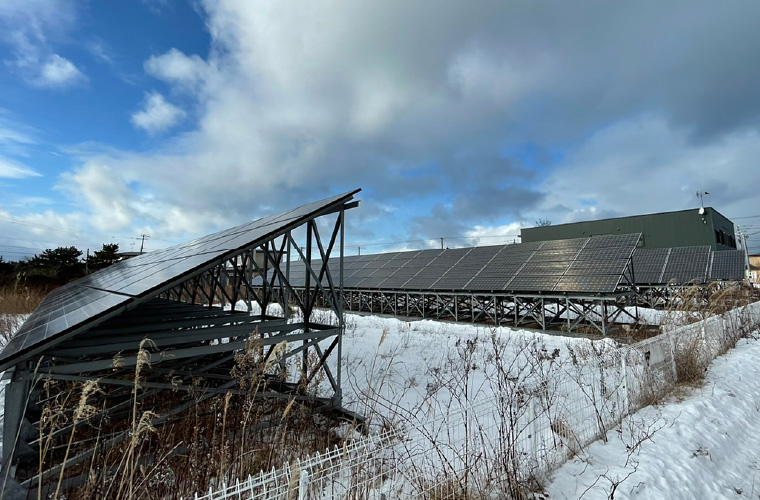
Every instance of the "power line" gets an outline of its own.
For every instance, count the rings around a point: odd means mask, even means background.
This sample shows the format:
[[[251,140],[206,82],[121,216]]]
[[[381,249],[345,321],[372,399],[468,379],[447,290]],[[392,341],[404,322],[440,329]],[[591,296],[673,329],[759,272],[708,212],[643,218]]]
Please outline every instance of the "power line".
[[[5,254],[22,255],[27,256],[31,254],[28,252],[7,251],[4,251],[0,250],[0,254]]]
[[[412,243],[425,243],[436,244],[440,242],[441,237],[436,238],[421,239],[397,241],[385,242],[386,241],[366,242],[346,242],[344,246],[353,247],[361,246],[362,248],[372,246],[387,246]],[[521,237],[517,234],[506,234],[504,235],[494,235],[472,236],[443,236],[444,240],[448,239],[467,240],[473,240],[489,238],[506,239]]]
[[[31,250],[42,250],[41,248],[35,247],[28,247],[22,246],[8,245],[0,244],[0,247],[5,248],[13,248]]]
[[[12,218],[0,217],[0,221],[6,221],[15,224],[54,231],[74,234],[78,236],[85,234],[93,235],[113,239],[129,239],[140,240],[140,237],[117,235],[110,235],[106,233],[84,230],[73,230],[39,224]],[[176,241],[163,239],[152,237],[152,239],[169,243],[176,243]]]

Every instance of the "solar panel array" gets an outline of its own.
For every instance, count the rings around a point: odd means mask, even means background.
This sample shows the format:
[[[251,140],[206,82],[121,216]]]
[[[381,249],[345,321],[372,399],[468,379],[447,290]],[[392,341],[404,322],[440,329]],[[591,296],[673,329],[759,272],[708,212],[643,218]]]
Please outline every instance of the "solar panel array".
[[[151,298],[167,285],[222,261],[239,250],[258,244],[290,227],[297,227],[310,218],[329,211],[351,200],[356,190],[251,222],[179,245],[141,255],[115,264],[62,287],[49,294],[21,327],[0,354],[0,364],[19,356],[35,347],[50,341],[130,303],[138,303]]]
[[[725,250],[723,251],[717,251],[712,253],[712,261],[709,275],[711,280],[740,280],[745,278],[746,272],[745,268],[746,262],[746,256],[744,250]]]
[[[640,234],[631,234],[493,246],[439,250],[427,250],[344,257],[344,287],[350,289],[496,292],[500,291],[534,293],[541,292],[612,293],[616,291],[639,239]],[[291,266],[290,283],[297,288],[305,286],[306,268],[302,262],[292,262]],[[332,275],[338,275],[338,259],[332,259],[328,262]],[[318,271],[321,261],[314,261],[311,266]]]
[[[728,250],[712,252],[709,246],[660,248],[654,249],[640,248],[636,250],[633,259],[633,266],[635,279],[638,284],[650,284],[655,285],[672,283],[683,284],[691,282],[704,283],[710,280],[740,280],[744,278],[744,252],[740,250]]]

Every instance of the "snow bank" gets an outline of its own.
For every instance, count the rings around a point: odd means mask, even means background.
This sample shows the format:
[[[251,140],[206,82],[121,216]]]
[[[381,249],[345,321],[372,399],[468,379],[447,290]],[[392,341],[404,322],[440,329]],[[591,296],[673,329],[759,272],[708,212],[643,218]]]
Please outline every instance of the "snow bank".
[[[588,447],[585,452],[561,467],[547,490],[550,498],[577,499],[607,499],[613,484],[629,475],[617,488],[614,498],[673,499],[757,497],[760,492],[760,461],[757,454],[760,449],[760,392],[756,389],[760,374],[760,341],[742,340],[734,350],[714,361],[708,372],[704,386],[695,390],[681,401],[675,400],[657,407],[647,407],[631,416],[630,420],[648,432],[655,432],[630,456],[623,434],[615,430],[608,432],[606,444],[600,440]]]

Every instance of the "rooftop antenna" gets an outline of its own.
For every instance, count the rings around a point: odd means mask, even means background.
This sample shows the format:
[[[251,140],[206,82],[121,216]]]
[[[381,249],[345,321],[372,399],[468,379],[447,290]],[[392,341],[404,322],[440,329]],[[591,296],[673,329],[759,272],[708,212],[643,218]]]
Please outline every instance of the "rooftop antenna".
[[[702,215],[705,213],[703,202],[703,196],[711,194],[708,192],[703,192],[697,191],[696,195],[700,200],[700,205],[699,214]]]

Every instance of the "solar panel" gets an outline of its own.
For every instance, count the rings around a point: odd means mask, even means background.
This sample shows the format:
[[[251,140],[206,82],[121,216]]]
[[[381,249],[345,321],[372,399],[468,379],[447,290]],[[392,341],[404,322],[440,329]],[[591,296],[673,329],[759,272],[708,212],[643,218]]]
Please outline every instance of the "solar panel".
[[[240,250],[256,245],[299,225],[310,218],[332,211],[352,199],[358,190],[332,197],[196,239],[187,243],[141,255],[118,263],[60,288],[47,296],[0,353],[0,362],[5,369],[10,361],[65,339],[68,333],[74,333],[88,325],[116,314],[126,307],[133,307],[152,298],[159,293],[204,270],[216,262],[220,263]]]
[[[381,278],[379,277],[385,278],[389,277],[398,269],[396,268],[391,268],[385,267],[387,268],[382,268],[374,270],[374,271],[371,275],[372,278]]]
[[[432,277],[439,278],[445,274],[453,266],[449,265],[443,266],[437,266],[432,264],[421,269],[418,273],[416,273],[415,277]]]
[[[699,246],[695,247],[682,247],[672,248],[668,257],[662,278],[662,283],[673,283],[682,284],[690,282],[704,283],[707,279],[707,275],[710,252],[710,246]]]
[[[557,262],[553,261],[543,261],[535,262],[531,260],[524,265],[519,271],[518,276],[557,275],[563,275],[570,265],[572,261],[561,261]]]
[[[404,290],[427,290],[441,277],[431,274],[430,275],[422,276],[418,275],[412,278],[404,284]]]
[[[633,234],[611,235],[598,235],[590,237],[584,248],[596,248],[613,247],[617,246],[622,247],[633,247],[635,248],[641,238],[641,233],[631,233]]]
[[[445,276],[436,281],[430,288],[434,290],[462,290],[472,278],[472,274],[468,275],[461,275]]]
[[[356,287],[361,288],[376,288],[387,278],[383,277],[369,277],[359,281],[356,285]]]
[[[463,266],[474,267],[479,269],[483,267],[497,255],[500,249],[500,248],[489,247],[488,251],[474,252],[476,251],[471,252],[462,258],[457,264],[459,266]]]
[[[345,273],[344,287],[398,290],[436,290],[542,292],[550,291],[588,293],[605,293],[616,289],[635,249],[640,235],[633,234],[495,246],[440,250],[435,249],[354,257],[350,266],[344,265],[344,269],[355,266],[365,266]]]
[[[587,240],[587,238],[573,238],[575,239],[557,240],[553,240],[544,242],[544,244],[541,248],[542,251],[563,250],[578,250],[583,247]]]
[[[388,265],[388,261],[384,259],[377,259],[367,263],[364,267],[364,269],[377,269],[385,267]]]
[[[659,284],[663,283],[662,277],[665,266],[670,250],[669,248],[656,248],[652,249],[644,248],[637,248],[633,256],[633,270],[636,283],[641,284]]]
[[[530,262],[547,261],[571,261],[579,251],[576,249],[552,250],[545,250],[543,249],[536,251],[534,255],[529,260]]]
[[[712,262],[710,274],[710,279],[715,280],[743,280],[745,277],[745,271],[746,259],[744,250],[725,250],[712,252]]]
[[[626,260],[630,258],[633,252],[635,247],[613,246],[607,247],[587,247],[581,250],[577,256],[577,260],[589,260],[594,261],[603,260],[624,259]]]
[[[349,277],[348,278],[344,278],[344,288],[357,288],[359,283],[365,278]]]
[[[620,259],[618,260],[579,261],[573,262],[567,270],[565,275],[578,276],[584,276],[603,275],[608,274],[619,275],[623,274],[628,263],[627,261]]]
[[[403,289],[405,283],[410,279],[407,277],[391,277],[387,279],[382,283],[384,289]]]
[[[503,290],[507,290],[517,292],[543,292],[552,291],[559,280],[559,276],[517,276],[504,286]]]
[[[553,291],[570,292],[599,293],[614,293],[621,279],[620,275],[599,275],[595,276],[563,276]]]
[[[352,273],[351,277],[359,279],[364,279],[370,277],[376,269],[367,268],[357,269],[354,273]]]
[[[474,291],[500,291],[512,277],[511,275],[506,278],[503,276],[478,276],[469,281],[467,285],[467,289]]]
[[[407,266],[396,269],[392,276],[397,277],[401,277],[403,276],[409,278],[416,274],[420,271],[421,267],[412,267],[408,265]]]

